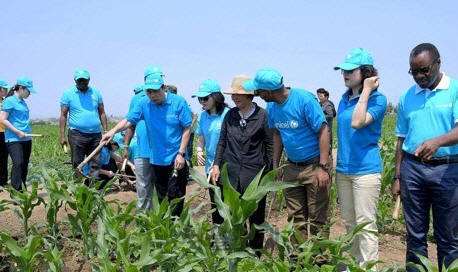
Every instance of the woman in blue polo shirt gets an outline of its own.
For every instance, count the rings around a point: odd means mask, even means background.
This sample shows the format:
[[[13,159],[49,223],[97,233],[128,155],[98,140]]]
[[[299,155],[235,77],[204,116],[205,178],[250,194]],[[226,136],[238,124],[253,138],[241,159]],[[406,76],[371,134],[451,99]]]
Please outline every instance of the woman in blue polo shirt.
[[[198,93],[192,97],[197,97],[204,110],[198,117],[198,140],[196,150],[197,161],[199,165],[205,165],[205,171],[208,176],[213,163],[219,138],[220,138],[221,127],[225,116],[229,109],[227,103],[226,105],[224,95],[221,93],[219,84],[215,80],[208,79],[201,84]],[[213,223],[222,223],[223,220],[217,211],[211,214]],[[210,195],[212,203],[212,209],[215,208],[213,191],[210,189]],[[206,159],[204,155],[204,150],[206,150]]]
[[[7,97],[2,103],[1,107],[0,122],[5,126],[5,141],[8,152],[12,160],[11,179],[11,184],[13,188],[19,191],[22,191],[22,184],[26,185],[29,158],[30,158],[32,144],[31,139],[27,134],[31,134],[31,128],[29,122],[29,110],[25,100],[29,97],[30,93],[36,93],[31,79],[24,77],[22,77],[17,80],[17,84],[11,89]]]
[[[386,97],[376,90],[379,85],[377,71],[374,67],[372,56],[365,50],[361,48],[356,48],[347,54],[344,62],[333,69],[341,70],[347,91],[343,95],[338,108],[337,121],[338,149],[337,154],[336,181],[341,209],[341,216],[349,234],[360,223],[372,222],[364,227],[367,231],[377,232],[376,219],[377,206],[381,185],[382,162],[378,145],[378,141],[381,135],[382,123],[385,114],[387,102]],[[363,270],[368,263],[378,261],[378,238],[374,233],[366,232],[357,237],[350,251]]]
[[[0,186],[4,186],[7,185],[8,175],[8,169],[7,165],[8,161],[8,154],[5,142],[5,136],[4,132],[5,130],[3,124],[0,123]],[[8,85],[4,79],[0,79],[0,110],[1,108],[1,104],[4,99],[7,96],[8,90],[12,87]]]

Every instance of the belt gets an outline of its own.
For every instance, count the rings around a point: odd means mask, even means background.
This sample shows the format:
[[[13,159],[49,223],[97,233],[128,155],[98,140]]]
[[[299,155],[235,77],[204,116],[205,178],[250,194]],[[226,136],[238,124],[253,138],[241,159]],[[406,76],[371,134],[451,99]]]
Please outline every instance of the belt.
[[[447,164],[458,163],[458,155],[446,156],[429,160],[423,160],[423,159],[406,152],[404,156],[412,160],[420,162],[423,164],[432,165],[438,165]]]
[[[313,158],[312,158],[308,160],[300,162],[294,162],[289,159],[288,158],[288,163],[291,164],[298,166],[307,166],[309,165],[318,163],[320,161],[320,157],[318,156]]]

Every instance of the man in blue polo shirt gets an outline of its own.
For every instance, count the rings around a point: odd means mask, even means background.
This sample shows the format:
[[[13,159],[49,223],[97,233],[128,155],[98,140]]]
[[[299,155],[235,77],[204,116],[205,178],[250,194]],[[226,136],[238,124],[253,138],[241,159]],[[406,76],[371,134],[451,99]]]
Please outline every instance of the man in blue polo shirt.
[[[167,92],[167,87],[164,83],[161,74],[151,74],[146,79],[144,88],[146,91],[147,96],[140,99],[127,114],[126,118],[120,122],[111,130],[104,135],[102,139],[107,140],[111,139],[116,132],[136,124],[141,120],[144,120],[151,150],[150,157],[150,162],[152,165],[151,182],[155,187],[157,191],[160,202],[167,196],[171,200],[183,197],[186,192],[186,188],[188,168],[184,158],[190,135],[190,128],[192,121],[190,111],[186,101],[180,96]],[[174,215],[180,215],[183,208],[183,201],[181,201],[173,212]]]
[[[107,119],[104,108],[102,97],[99,91],[89,86],[90,76],[88,70],[80,69],[74,73],[75,86],[65,91],[61,99],[60,134],[60,142],[62,146],[67,145],[67,140],[65,134],[68,115],[69,117],[68,123],[69,127],[68,134],[68,139],[71,149],[71,157],[73,170],[83,161],[85,157],[92,153],[99,144],[101,139],[101,124],[105,132],[107,128]],[[89,163],[89,170],[90,176],[95,178],[99,176],[100,164],[99,165],[100,153],[93,157]],[[75,170],[74,176],[76,179],[77,175]]]
[[[263,68],[258,71],[255,78],[242,84],[245,90],[257,90],[260,97],[268,103],[267,108],[269,127],[274,128],[274,144],[273,167],[278,169],[282,152],[284,148],[288,157],[288,164],[284,169],[283,181],[297,183],[303,186],[284,189],[284,193],[288,214],[288,220],[293,219],[295,227],[303,240],[307,239],[308,235],[306,222],[311,222],[310,229],[310,235],[316,235],[329,220],[329,214],[328,210],[329,202],[330,176],[328,158],[330,142],[330,136],[325,117],[316,97],[310,92],[300,89],[288,89],[284,87],[282,75],[276,70],[269,68]],[[326,231],[322,236],[328,236],[330,232]]]
[[[430,221],[430,212],[432,208],[434,234],[437,245],[438,265],[441,269],[443,264],[447,267],[458,258],[458,133],[457,125],[458,119],[458,81],[447,76],[440,72],[441,62],[440,54],[435,46],[429,43],[423,43],[416,46],[410,53],[410,72],[416,84],[401,95],[398,107],[397,124],[395,132],[398,138],[396,152],[396,162],[393,189],[394,198],[401,196],[407,231],[407,243],[406,262],[421,263],[415,253],[428,257],[427,237]],[[407,271],[420,271],[412,267],[407,267]]]

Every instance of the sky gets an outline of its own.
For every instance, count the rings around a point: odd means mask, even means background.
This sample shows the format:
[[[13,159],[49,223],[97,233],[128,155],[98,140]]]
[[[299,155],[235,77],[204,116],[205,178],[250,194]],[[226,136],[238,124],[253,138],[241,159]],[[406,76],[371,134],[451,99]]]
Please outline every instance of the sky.
[[[218,81],[223,91],[229,88],[233,77],[239,74],[254,76],[259,68],[268,67],[276,69],[283,75],[285,85],[314,92],[321,86],[330,92],[330,99],[337,105],[345,89],[340,71],[334,71],[333,67],[341,63],[352,48],[362,47],[371,53],[380,77],[379,91],[386,95],[389,102],[397,104],[400,94],[415,83],[409,73],[409,53],[418,43],[429,42],[438,47],[442,62],[441,70],[451,77],[458,77],[458,0],[434,1],[419,0],[413,1],[356,1],[308,1],[304,0],[284,1],[235,1],[137,1],[101,0],[29,1],[2,1],[0,31],[0,78],[5,78],[10,85],[23,75],[32,79],[38,94],[32,94],[27,100],[31,118],[60,117],[60,99],[64,91],[74,85],[73,76],[75,70],[82,68],[89,70],[91,77],[90,85],[102,93],[107,116],[125,116],[136,84],[142,83],[145,68],[152,64],[161,66],[165,75],[165,84],[174,84],[196,113],[201,111],[197,98],[190,97],[197,92],[201,82],[209,78]],[[255,98],[256,103],[266,106],[260,98]],[[233,106],[230,96],[225,96],[228,104]]]

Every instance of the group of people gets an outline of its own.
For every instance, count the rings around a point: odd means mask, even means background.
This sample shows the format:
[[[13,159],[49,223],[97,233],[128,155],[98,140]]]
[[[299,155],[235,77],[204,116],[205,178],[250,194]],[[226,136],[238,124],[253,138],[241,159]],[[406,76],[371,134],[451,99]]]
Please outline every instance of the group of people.
[[[277,178],[282,181],[299,185],[283,190],[289,219],[293,221],[298,234],[294,242],[300,244],[312,236],[329,237],[329,230],[324,227],[329,221],[329,191],[331,186],[332,156],[332,118],[337,117],[337,144],[336,181],[342,218],[349,233],[364,222],[366,231],[357,237],[350,251],[361,268],[378,260],[378,242],[376,216],[381,186],[382,161],[378,142],[387,105],[387,98],[379,90],[379,78],[371,53],[361,48],[355,48],[346,55],[344,61],[333,69],[341,71],[346,89],[336,110],[329,98],[329,91],[317,89],[318,99],[306,90],[286,87],[281,74],[276,69],[266,68],[259,69],[254,78],[244,75],[235,76],[229,89],[222,92],[219,83],[210,79],[203,81],[195,95],[203,109],[197,120],[197,142],[195,152],[198,164],[205,165],[205,171],[212,183],[223,189],[220,174],[222,166],[227,163],[227,172],[231,186],[242,194],[262,168],[264,174],[279,167],[282,156],[288,159]],[[396,160],[393,188],[393,198],[401,197],[407,228],[407,243],[406,262],[421,263],[416,254],[427,256],[427,238],[430,212],[432,208],[434,234],[438,247],[438,266],[451,264],[458,256],[458,131],[455,127],[458,119],[458,82],[440,71],[441,61],[437,47],[428,43],[421,43],[411,51],[409,61],[411,74],[416,84],[402,95],[398,106]],[[160,200],[184,198],[187,183],[190,140],[193,126],[193,115],[188,103],[165,84],[162,69],[153,65],[146,68],[143,86],[136,86],[126,118],[108,131],[102,97],[97,90],[89,86],[90,76],[87,70],[77,70],[74,77],[75,86],[66,91],[61,99],[60,138],[61,145],[67,145],[66,126],[74,168],[102,142],[110,142],[116,133],[125,130],[123,141],[124,156],[128,156],[131,139],[135,137],[137,146],[134,158],[135,172],[139,209],[150,209],[154,187]],[[34,91],[31,79],[21,77],[13,88],[0,79],[3,98],[5,90],[10,89],[10,96],[2,101],[0,120],[5,128],[4,136],[7,150],[13,160],[11,185],[19,191],[26,178],[31,146],[27,104],[23,101]],[[250,223],[260,225],[265,219],[265,198],[259,202],[257,210],[250,219]],[[97,177],[100,170],[100,155],[95,155],[89,163],[89,176]],[[248,246],[258,250],[263,247],[264,233],[258,230]],[[267,102],[267,109],[263,109],[252,100],[256,95]],[[1,185],[7,181],[2,150]],[[223,93],[231,96],[236,107],[228,108]],[[215,211],[212,215],[213,224],[223,223],[222,217]],[[184,207],[182,199],[173,212],[178,216]],[[418,271],[409,266],[407,271]],[[210,195],[213,203],[214,196],[211,190]]]

